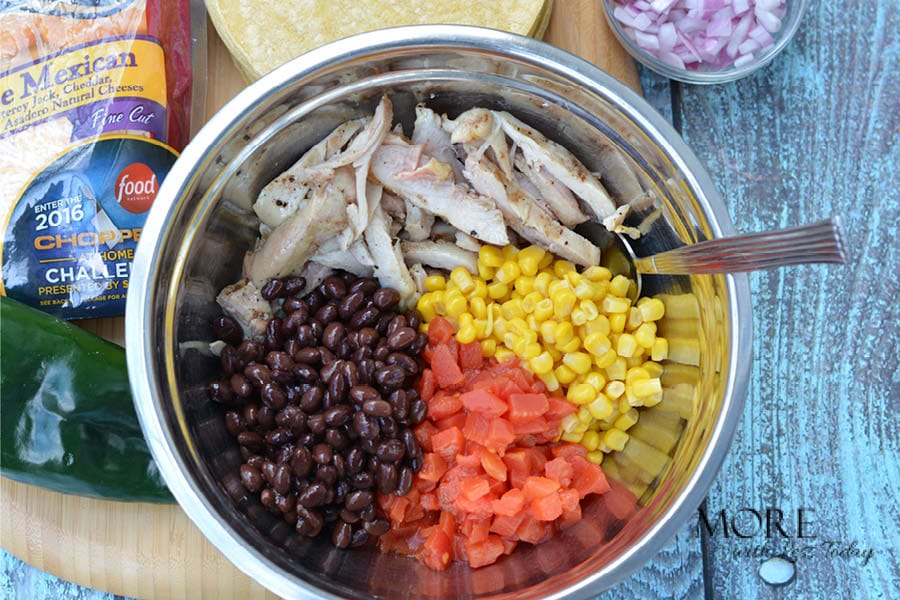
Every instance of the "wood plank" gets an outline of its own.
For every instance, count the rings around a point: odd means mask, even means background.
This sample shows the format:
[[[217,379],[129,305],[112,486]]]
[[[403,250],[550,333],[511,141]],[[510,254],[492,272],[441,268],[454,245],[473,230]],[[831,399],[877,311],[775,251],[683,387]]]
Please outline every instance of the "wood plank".
[[[765,531],[746,540],[722,537],[721,529],[709,538],[710,583],[716,598],[801,598],[900,597],[900,566],[894,553],[900,546],[900,461],[897,413],[900,406],[897,372],[898,311],[898,251],[900,136],[900,22],[896,2],[812,3],[795,42],[768,69],[735,84],[707,88],[684,86],[682,114],[685,138],[709,167],[740,230],[752,231],[783,227],[840,214],[850,243],[851,263],[845,267],[798,267],[750,276],[754,303],[754,365],[744,417],[730,454],[707,500],[709,511],[776,508],[786,512],[813,509],[812,539],[765,538]],[[797,560],[797,579],[782,591],[773,590],[757,574],[762,559],[782,553]],[[873,549],[869,562],[829,550],[828,541],[835,541],[835,549]]]

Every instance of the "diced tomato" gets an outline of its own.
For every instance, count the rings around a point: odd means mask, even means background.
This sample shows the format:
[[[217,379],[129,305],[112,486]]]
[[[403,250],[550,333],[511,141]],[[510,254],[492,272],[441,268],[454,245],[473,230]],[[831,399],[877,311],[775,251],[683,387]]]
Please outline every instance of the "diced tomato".
[[[460,453],[465,446],[465,439],[460,429],[456,427],[451,427],[437,433],[432,436],[432,444],[435,452],[439,453],[446,461],[451,462],[455,459],[456,455]]]
[[[548,431],[548,423],[541,417],[536,418],[512,420],[512,424],[514,433],[517,437],[526,435],[543,434]]]
[[[492,517],[478,517],[470,516],[465,519],[461,526],[462,533],[473,543],[478,543],[487,539],[490,532]]]
[[[486,447],[495,449],[498,454],[504,454],[507,448],[515,440],[515,435],[512,426],[509,422],[502,418],[497,417],[492,419],[489,424],[488,437],[485,443]]]
[[[510,472],[520,474],[528,474],[532,472],[530,456],[526,448],[513,448],[505,453],[502,459],[508,468]]]
[[[434,374],[430,368],[424,368],[417,382],[416,388],[420,397],[423,401],[427,402],[431,399],[435,392],[437,383]]]
[[[426,452],[423,456],[421,469],[418,473],[418,477],[423,480],[437,482],[443,476],[447,469],[447,463],[445,458],[440,454],[432,452]]]
[[[442,511],[439,518],[438,526],[451,538],[456,534],[456,521],[453,515],[448,511]]]
[[[386,513],[389,519],[394,523],[402,523],[405,519],[407,509],[409,505],[408,499],[404,497],[397,497],[395,501],[386,509]]]
[[[616,519],[624,519],[629,517],[636,511],[637,505],[637,498],[626,488],[621,484],[614,481],[610,481],[611,486],[608,492],[603,495],[603,499],[607,509]]]
[[[556,493],[560,488],[559,483],[551,479],[545,477],[535,476],[529,476],[526,480],[522,490],[524,494],[526,501],[531,502],[536,499],[544,497]]]
[[[491,532],[506,537],[511,537],[516,535],[516,531],[527,517],[526,513],[523,511],[510,515],[496,515],[493,519],[491,525]]]
[[[561,489],[558,494],[564,511],[569,510],[573,510],[580,507],[579,499],[580,500],[577,490],[573,489]]]
[[[517,546],[517,541],[508,537],[501,537],[504,547],[503,555],[509,555],[514,551]]]
[[[459,411],[445,418],[436,421],[435,424],[439,430],[444,430],[450,428],[455,427],[461,430],[464,427],[466,419],[466,415],[463,411]]]
[[[557,518],[556,525],[558,529],[563,530],[574,525],[582,519],[582,512],[580,504],[576,503],[574,507],[575,508],[567,509],[564,505],[563,508],[562,514],[558,520]]]
[[[528,454],[532,472],[539,474],[544,472],[545,464],[548,459],[545,447],[535,446],[525,449]]]
[[[549,409],[549,401],[546,395],[540,394],[511,394],[509,397],[509,414],[508,418],[513,421],[524,419],[532,419],[544,415]]]
[[[489,517],[492,515],[490,507],[491,503],[494,499],[488,494],[476,500],[471,500],[461,495],[456,498],[452,503],[454,508],[463,513],[467,513],[471,516],[482,517]]]
[[[414,429],[414,433],[419,444],[423,451],[428,452],[433,451],[432,443],[431,439],[433,435],[439,431],[430,421],[426,419]]]
[[[573,480],[574,486],[582,499],[590,493],[603,494],[610,490],[609,484],[600,466],[594,464],[581,457],[574,456],[567,459],[572,465],[574,473]]]
[[[432,493],[423,493],[420,497],[420,502],[423,508],[430,511],[436,511],[440,509],[440,504],[436,495]],[[442,511],[442,515],[444,514]]]
[[[466,420],[462,429],[465,437],[469,441],[484,445],[488,437],[489,427],[489,422],[482,413],[473,412],[466,415]]]
[[[505,482],[507,478],[507,468],[503,461],[493,452],[485,448],[480,451],[480,464],[487,474],[494,479],[501,482]]]
[[[551,450],[552,455],[557,458],[568,458],[574,456],[582,458],[585,458],[587,454],[587,449],[580,444],[572,443],[562,443],[552,447]]]
[[[425,541],[416,553],[417,558],[431,568],[437,570],[443,570],[448,567],[453,557],[452,553],[453,551],[451,540],[443,530],[439,527],[432,530]]]
[[[439,486],[437,494],[438,500],[441,506],[446,507],[452,505],[459,496],[460,486],[460,480],[448,480],[445,478]]]
[[[466,555],[470,566],[475,568],[492,564],[503,554],[505,548],[501,539],[495,535],[489,535],[485,541],[478,543],[466,543]]]
[[[485,389],[478,389],[462,393],[459,397],[463,407],[470,412],[479,412],[491,417],[498,417],[507,411],[507,406],[505,402],[489,391]]]
[[[477,469],[481,467],[480,448],[476,444],[470,443],[468,448],[469,452],[468,454],[461,454],[456,457],[456,464]]]
[[[465,382],[465,378],[456,361],[448,345],[440,345],[435,347],[430,364],[438,385],[442,388],[447,389],[458,387]]]
[[[436,317],[428,322],[428,334],[429,342],[432,346],[436,346],[445,344],[454,336],[454,327],[448,320],[442,317]]]
[[[407,522],[412,522],[417,521],[425,517],[425,509],[418,498],[415,499],[407,497],[410,501],[403,519]]]
[[[551,537],[553,529],[552,523],[542,521],[532,518],[525,518],[515,533],[519,540],[533,544],[538,544],[543,542]]]
[[[482,368],[483,360],[481,343],[477,341],[460,345],[459,356],[459,362],[461,369],[469,371]]]
[[[558,493],[552,493],[543,497],[534,499],[531,503],[531,510],[535,518],[542,521],[554,521],[562,515],[563,509]]]
[[[547,477],[556,481],[564,488],[569,487],[573,476],[573,466],[564,458],[555,458],[547,462],[544,466],[544,471]]]
[[[492,502],[492,510],[496,515],[507,516],[512,516],[521,512],[524,508],[526,502],[524,493],[519,489],[511,489],[506,492],[498,499]]]
[[[460,491],[461,496],[469,500],[477,500],[490,492],[490,485],[488,481],[481,477],[467,479],[462,481]]]
[[[463,406],[458,395],[454,392],[449,392],[442,390],[436,392],[428,403],[427,417],[433,421],[437,421],[453,415],[461,410]]]
[[[548,400],[549,405],[548,410],[545,414],[546,418],[551,419],[561,419],[570,414],[577,412],[577,407],[573,404],[562,398],[554,397],[550,397]]]

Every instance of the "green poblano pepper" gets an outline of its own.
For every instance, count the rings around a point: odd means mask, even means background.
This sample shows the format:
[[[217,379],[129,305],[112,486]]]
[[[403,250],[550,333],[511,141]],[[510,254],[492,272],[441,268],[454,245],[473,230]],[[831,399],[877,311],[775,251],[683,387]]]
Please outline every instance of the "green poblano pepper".
[[[0,473],[8,478],[59,492],[125,501],[172,502],[173,498],[168,491],[143,437],[131,397],[123,349],[78,327],[5,297],[0,297],[0,458]]]

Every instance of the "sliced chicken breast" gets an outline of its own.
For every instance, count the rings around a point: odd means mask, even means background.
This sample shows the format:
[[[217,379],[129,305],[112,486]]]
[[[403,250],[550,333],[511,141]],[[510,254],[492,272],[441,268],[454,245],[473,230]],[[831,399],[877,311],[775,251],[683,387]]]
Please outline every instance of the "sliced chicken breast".
[[[418,263],[449,271],[459,266],[463,266],[473,274],[477,274],[477,253],[465,250],[450,242],[418,241],[420,242],[403,241],[400,246],[407,263]]]
[[[364,233],[365,242],[373,261],[374,275],[384,287],[392,287],[400,293],[401,299],[401,304],[405,307],[413,306],[417,298],[417,288],[412,278],[401,254],[399,244],[395,242],[390,233],[390,219],[381,208],[377,206],[372,215],[369,224]]]

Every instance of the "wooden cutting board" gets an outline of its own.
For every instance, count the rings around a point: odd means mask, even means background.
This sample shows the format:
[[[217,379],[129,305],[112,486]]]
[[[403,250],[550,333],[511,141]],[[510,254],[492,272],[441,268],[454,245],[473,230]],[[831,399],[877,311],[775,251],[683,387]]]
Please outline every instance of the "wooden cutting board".
[[[37,568],[81,585],[121,595],[145,598],[183,598],[250,599],[275,597],[232,565],[219,551],[215,549],[177,506],[102,501],[55,493],[0,478],[0,544],[14,555]],[[618,44],[604,20],[599,0],[556,0],[544,39],[586,58],[640,92],[635,64]],[[210,116],[243,87],[244,83],[219,38],[210,25],[207,110]],[[81,323],[88,329],[121,344],[125,343],[123,319],[102,319]]]

